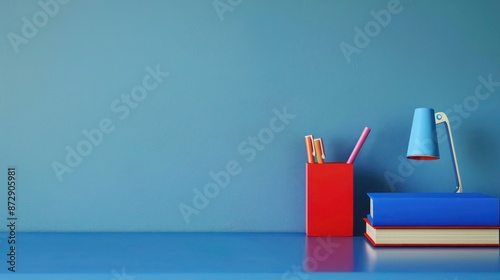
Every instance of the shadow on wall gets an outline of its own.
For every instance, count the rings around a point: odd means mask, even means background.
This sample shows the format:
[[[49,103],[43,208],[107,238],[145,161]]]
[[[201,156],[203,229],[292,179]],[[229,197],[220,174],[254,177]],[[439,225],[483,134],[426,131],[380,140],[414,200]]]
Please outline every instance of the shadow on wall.
[[[368,169],[358,169],[357,171],[355,167],[354,176],[354,235],[357,236],[363,235],[365,231],[365,223],[363,220],[367,215],[370,211],[370,200],[366,193],[373,192],[391,192],[390,188],[385,182],[383,178],[380,174],[376,174]]]
[[[468,129],[470,130],[462,134],[466,136],[459,141],[463,141],[465,148],[461,155],[457,150],[457,156],[460,161],[465,161],[472,162],[477,166],[479,170],[489,170],[494,166],[497,159],[496,155],[498,155],[498,147],[494,140],[494,135],[486,128],[479,127]]]

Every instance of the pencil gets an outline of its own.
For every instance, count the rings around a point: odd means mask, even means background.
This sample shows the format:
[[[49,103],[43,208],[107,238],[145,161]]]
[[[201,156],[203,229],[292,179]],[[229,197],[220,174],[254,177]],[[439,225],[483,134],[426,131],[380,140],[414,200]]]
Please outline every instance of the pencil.
[[[315,152],[317,161],[320,164],[324,163],[325,156],[323,143],[322,138],[316,138],[318,139],[314,139]]]
[[[307,135],[306,137],[305,135],[306,149],[308,161],[308,163],[315,163],[314,156],[313,138],[313,136],[311,135]]]
[[[359,139],[350,156],[347,162],[348,164],[352,164],[356,158],[366,139],[371,130],[370,128],[366,127],[365,127]]]

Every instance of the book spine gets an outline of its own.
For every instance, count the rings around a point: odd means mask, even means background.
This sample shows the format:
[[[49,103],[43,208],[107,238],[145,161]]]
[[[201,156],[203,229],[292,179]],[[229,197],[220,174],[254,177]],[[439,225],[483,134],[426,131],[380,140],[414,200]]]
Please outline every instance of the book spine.
[[[424,198],[417,199],[403,198],[394,199],[392,198],[372,198],[373,207],[372,226],[391,226],[395,225],[402,226],[499,226],[499,200],[495,198],[452,198],[448,199]]]

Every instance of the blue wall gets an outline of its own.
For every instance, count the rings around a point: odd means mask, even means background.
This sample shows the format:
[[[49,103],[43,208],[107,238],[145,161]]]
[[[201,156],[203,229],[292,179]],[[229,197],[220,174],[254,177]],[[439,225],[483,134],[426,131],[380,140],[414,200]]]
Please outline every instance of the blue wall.
[[[0,129],[2,133],[0,149],[1,217],[6,220],[7,167],[16,167],[18,231],[305,231],[305,160],[304,135],[311,134],[324,138],[328,161],[345,161],[365,125],[373,129],[355,164],[356,233],[363,231],[361,218],[368,212],[367,191],[452,191],[455,186],[446,142],[441,144],[442,160],[416,165],[404,159],[414,108],[431,107],[448,113],[452,123],[464,189],[500,196],[498,181],[500,146],[500,32],[500,1],[300,1],[296,0],[144,1],[31,1],[0,1]],[[210,197],[197,193],[206,191]]]

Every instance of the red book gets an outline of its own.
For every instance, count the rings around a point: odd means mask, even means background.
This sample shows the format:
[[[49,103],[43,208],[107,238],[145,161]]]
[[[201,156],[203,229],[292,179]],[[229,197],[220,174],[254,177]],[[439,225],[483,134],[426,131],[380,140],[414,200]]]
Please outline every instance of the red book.
[[[490,226],[398,226],[373,226],[367,218],[364,218],[366,225],[365,237],[375,246],[500,246],[500,242],[499,237],[500,227]]]

